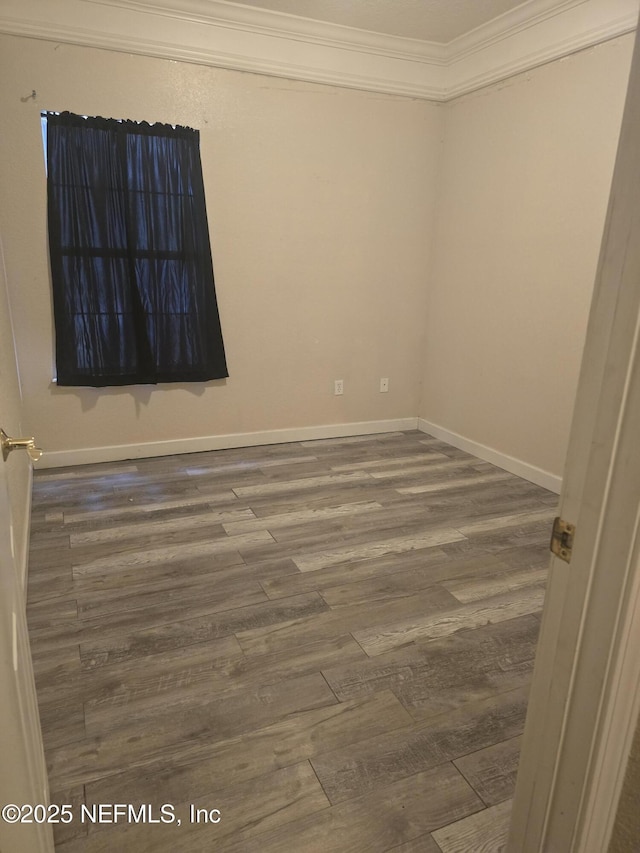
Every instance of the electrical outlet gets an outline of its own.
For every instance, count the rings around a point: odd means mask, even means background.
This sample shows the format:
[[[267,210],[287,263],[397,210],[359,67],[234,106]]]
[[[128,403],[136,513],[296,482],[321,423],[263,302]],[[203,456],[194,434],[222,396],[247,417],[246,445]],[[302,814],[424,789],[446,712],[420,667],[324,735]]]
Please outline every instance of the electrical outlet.
[[[380,387],[379,389],[381,393],[385,393],[388,392],[389,388],[389,379],[387,378],[381,378],[380,381]]]
[[[334,395],[343,395],[344,391],[344,384],[342,379],[337,379],[334,383]]]

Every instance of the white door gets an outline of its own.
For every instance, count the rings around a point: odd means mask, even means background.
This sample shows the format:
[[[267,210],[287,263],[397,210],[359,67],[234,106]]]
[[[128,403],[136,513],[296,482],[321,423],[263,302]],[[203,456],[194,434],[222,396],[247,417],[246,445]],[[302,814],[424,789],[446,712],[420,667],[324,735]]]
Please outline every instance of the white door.
[[[0,454],[0,807],[48,804],[48,787],[27,631],[24,581],[26,496],[30,487],[30,464],[24,450],[15,450],[5,460]],[[20,400],[1,248],[0,244],[0,425],[10,434],[16,434],[20,426]],[[52,834],[48,825],[40,823],[12,823],[13,814],[11,809],[0,818],[0,853],[42,853],[53,850]]]
[[[640,639],[640,52],[637,38],[586,342],[560,502],[560,517],[577,526],[571,563],[553,559],[532,686],[508,847],[509,853],[602,853],[607,849],[640,700],[640,660],[637,650]],[[570,314],[571,305],[556,306]]]

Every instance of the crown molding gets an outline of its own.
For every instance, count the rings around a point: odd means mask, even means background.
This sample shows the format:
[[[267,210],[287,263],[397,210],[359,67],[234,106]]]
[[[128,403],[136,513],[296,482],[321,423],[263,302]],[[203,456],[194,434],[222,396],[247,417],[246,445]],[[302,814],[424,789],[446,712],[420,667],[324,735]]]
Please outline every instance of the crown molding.
[[[3,0],[0,16],[0,31],[8,34],[176,60],[305,81],[442,102],[631,31],[637,26],[639,0],[532,0],[447,44],[389,36],[250,7],[222,0]]]
[[[447,101],[483,87],[628,33],[633,32],[637,26],[639,5],[637,0],[571,0],[553,8],[553,0],[535,0],[460,38],[449,44],[450,53],[447,68]]]
[[[97,5],[133,9],[150,14],[195,22],[207,25],[232,29],[279,38],[287,38],[344,50],[356,50],[403,60],[412,59],[447,64],[447,46],[440,43],[387,35],[235,3],[230,0],[82,0]]]
[[[449,62],[455,62],[466,56],[487,48],[506,38],[514,36],[522,31],[541,24],[547,20],[559,17],[575,7],[583,5],[588,0],[565,0],[561,3],[556,0],[531,0],[501,15],[481,26],[449,42],[447,46],[447,57]]]

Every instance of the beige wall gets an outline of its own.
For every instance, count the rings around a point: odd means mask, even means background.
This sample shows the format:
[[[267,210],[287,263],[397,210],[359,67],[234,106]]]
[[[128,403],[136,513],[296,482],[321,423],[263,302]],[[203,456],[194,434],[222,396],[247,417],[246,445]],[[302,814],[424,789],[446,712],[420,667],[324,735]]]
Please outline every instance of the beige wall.
[[[5,36],[0,38],[0,101],[2,112],[0,183],[5,201],[0,225],[4,231],[9,283],[15,308],[27,427],[48,450],[95,447],[284,428],[416,416],[419,407],[420,363],[426,298],[425,275],[434,211],[434,191],[442,109],[430,103],[44,41]],[[52,326],[46,246],[46,194],[39,112],[46,109],[184,124],[199,128],[219,304],[230,374],[226,382],[111,390],[63,389],[52,386]],[[344,397],[333,396],[333,380],[344,379]],[[390,377],[390,393],[379,394],[379,379]],[[21,101],[35,88],[37,99]]]
[[[445,140],[426,327],[421,418],[558,476],[562,472],[591,295],[605,215],[633,43],[633,36],[626,36],[453,101],[445,108]]]
[[[0,139],[0,184],[5,205],[0,213],[25,399],[25,425],[49,451],[101,447],[299,427],[417,417],[555,475],[561,475],[633,41],[628,35],[443,105],[23,38],[0,36],[0,103],[6,121]],[[41,108],[181,123],[199,127],[219,303],[230,371],[226,382],[107,390],[56,388],[53,384],[53,341],[46,245],[46,192],[39,117]],[[345,379],[344,397],[333,396],[335,378]],[[390,393],[379,394],[379,378],[390,377]]]

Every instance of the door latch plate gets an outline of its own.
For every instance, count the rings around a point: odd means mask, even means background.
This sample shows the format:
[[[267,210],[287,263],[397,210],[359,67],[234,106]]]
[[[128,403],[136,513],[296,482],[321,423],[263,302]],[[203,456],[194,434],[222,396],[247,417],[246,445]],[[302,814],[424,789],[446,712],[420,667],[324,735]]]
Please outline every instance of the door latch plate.
[[[571,558],[576,528],[574,524],[565,521],[557,516],[554,521],[551,539],[550,548],[551,552],[569,564]]]

